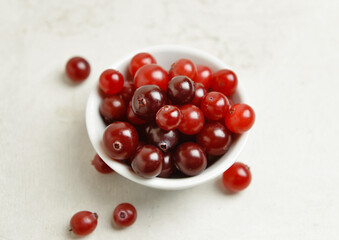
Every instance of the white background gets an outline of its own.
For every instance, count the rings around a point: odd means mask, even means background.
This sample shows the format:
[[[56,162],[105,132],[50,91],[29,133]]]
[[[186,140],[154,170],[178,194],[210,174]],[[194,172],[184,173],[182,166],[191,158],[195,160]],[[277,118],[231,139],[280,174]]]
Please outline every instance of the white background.
[[[339,209],[338,99],[339,83],[338,73],[339,59],[339,2],[335,0],[283,1],[255,0],[235,1],[213,0],[190,1],[186,0],[156,1],[0,1],[0,240],[33,239],[69,239],[68,224],[72,215],[79,210],[96,211],[99,215],[99,222],[96,230],[87,239],[299,239],[334,239],[338,237]],[[89,92],[96,85],[99,74],[117,60],[136,49],[164,43],[186,45],[204,50],[218,57],[231,66],[246,89],[251,104],[256,111],[257,119],[246,146],[238,160],[250,164],[254,180],[247,190],[239,194],[228,194],[220,188],[220,178],[192,189],[168,192],[150,189],[131,182],[116,174],[102,175],[95,171],[90,162],[95,153],[89,141],[85,126],[85,106]],[[80,85],[70,85],[64,75],[65,62],[73,55],[81,55],[88,59],[92,67],[90,78]],[[120,231],[111,227],[111,212],[117,204],[125,201],[133,203],[138,210],[138,219],[132,227]]]

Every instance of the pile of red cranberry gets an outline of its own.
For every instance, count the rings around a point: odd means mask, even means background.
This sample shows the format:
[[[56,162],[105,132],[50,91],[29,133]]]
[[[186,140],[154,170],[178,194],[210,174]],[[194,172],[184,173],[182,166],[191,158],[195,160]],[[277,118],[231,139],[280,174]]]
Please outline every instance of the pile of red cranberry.
[[[131,166],[135,173],[146,178],[160,177],[193,176],[202,172],[209,164],[208,159],[216,159],[226,153],[231,145],[234,134],[240,134],[250,129],[255,121],[255,114],[252,108],[244,103],[233,104],[231,98],[237,87],[237,76],[231,70],[223,69],[213,73],[208,66],[200,65],[196,66],[191,60],[183,58],[174,62],[168,72],[158,65],[154,57],[148,53],[139,53],[131,59],[129,67],[129,75],[124,76],[118,71],[112,69],[104,70],[99,79],[99,90],[103,99],[100,106],[100,113],[104,122],[108,125],[103,134],[103,144],[107,153],[112,159],[123,162]]]
[[[228,151],[234,134],[240,134],[250,129],[255,121],[255,114],[251,107],[245,104],[233,104],[230,97],[235,93],[237,85],[237,77],[232,71],[224,69],[213,73],[209,67],[201,65],[196,66],[190,59],[180,59],[173,63],[168,74],[161,66],[157,65],[153,56],[148,53],[139,53],[132,58],[129,67],[130,76],[123,77],[118,71],[111,69],[106,70],[101,74],[99,82],[100,92],[103,98],[100,108],[100,113],[104,121],[108,126],[105,130],[103,140],[106,151],[114,159],[130,165],[137,174],[146,178],[161,177],[186,176],[195,176],[204,170],[206,166]],[[246,188],[251,183],[251,172],[245,164],[239,162],[232,165],[222,176],[222,182],[227,189],[233,192],[237,192]],[[80,211],[73,215],[70,222],[70,231],[79,236],[85,236],[94,231],[97,225],[99,214],[87,211]],[[90,74],[90,64],[82,57],[73,57],[66,63],[66,74],[74,82],[79,83],[85,80]],[[114,209],[113,218],[115,225],[119,227],[128,227],[136,221],[137,212],[133,205],[126,203],[121,203]],[[99,172],[105,174],[114,171],[96,155],[92,163]]]

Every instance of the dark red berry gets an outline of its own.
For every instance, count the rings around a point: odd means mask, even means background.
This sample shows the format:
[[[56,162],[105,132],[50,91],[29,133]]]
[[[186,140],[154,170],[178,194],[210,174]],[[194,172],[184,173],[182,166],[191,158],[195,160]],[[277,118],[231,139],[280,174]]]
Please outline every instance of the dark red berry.
[[[112,158],[118,160],[123,160],[128,158],[135,153],[138,143],[138,134],[134,127],[130,124],[126,122],[114,122],[107,127],[104,132],[103,139],[103,144],[105,148],[108,155]]]
[[[159,86],[162,90],[166,91],[168,83],[168,75],[166,71],[160,66],[156,64],[149,64],[141,67],[135,74],[134,80],[135,88],[137,89],[142,86],[147,85],[155,85]]]
[[[107,125],[115,121],[120,121],[124,119],[125,118],[126,110],[126,105],[123,99],[121,98],[117,95],[113,95],[102,100],[99,110],[102,117],[104,121]]]
[[[225,69],[215,72],[213,75],[211,87],[213,91],[221,92],[222,93],[226,96],[228,97],[232,96],[235,92],[237,87],[237,77],[233,71]]]
[[[89,234],[94,231],[97,225],[97,221],[98,217],[97,213],[93,213],[88,211],[81,211],[75,214],[74,214],[70,221],[70,227],[71,227],[70,231],[79,236],[84,236]]]
[[[176,62],[171,65],[171,69],[169,71],[169,79],[171,79],[175,76],[180,76],[178,75],[186,76],[191,79],[194,79],[196,75],[196,66],[191,60],[184,58],[177,60]]]
[[[174,155],[175,163],[178,169],[183,173],[189,176],[194,176],[200,174],[206,168],[207,164],[207,159],[205,154],[201,148],[200,147],[200,146],[195,143],[191,142],[187,142],[178,146],[176,150]]]
[[[172,150],[178,143],[179,139],[179,135],[177,131],[175,130],[171,130],[167,131],[160,128],[156,125],[153,125],[149,130],[147,134],[147,141],[148,143],[156,146],[164,152],[167,152]]]
[[[141,119],[137,116],[136,115],[133,111],[132,109],[131,102],[130,102],[127,108],[127,112],[126,115],[129,122],[135,125],[141,125],[146,123],[146,121]]]
[[[146,120],[154,120],[156,114],[159,109],[163,106],[167,104],[167,98],[165,92],[159,87],[155,85],[146,85],[141,87],[136,90],[131,101],[133,112],[140,118]]]
[[[255,113],[254,111],[249,105],[245,104],[234,104],[228,111],[226,115],[225,122],[227,128],[231,131],[235,133],[239,133],[240,134],[245,132],[249,130],[253,125],[255,121]]]
[[[158,176],[160,173],[162,168],[163,158],[163,154],[161,150],[160,150],[156,147],[152,145],[144,145],[135,154],[131,164],[132,168],[136,174],[142,177],[147,178],[152,178]]]
[[[182,117],[181,122],[178,128],[181,132],[187,135],[192,135],[196,134],[203,128],[205,121],[204,116],[202,112],[199,108],[194,105],[190,104],[180,107],[181,114],[182,112]]]
[[[145,65],[150,64],[156,64],[156,60],[155,59],[151,54],[142,52],[144,53],[139,53],[134,56],[131,60],[129,66],[129,71],[132,76],[134,76],[138,69]]]
[[[195,77],[194,80],[193,78],[194,82],[203,84],[206,89],[209,89],[211,85],[212,81],[213,72],[212,71],[210,68],[204,65],[198,65],[197,68],[197,72]]]
[[[207,90],[206,89],[203,85],[204,84],[198,83],[194,83],[195,88],[195,92],[193,100],[192,99],[191,104],[196,105],[198,107],[200,107],[201,102],[205,95],[207,94]]]
[[[176,129],[179,125],[181,121],[181,112],[179,108],[175,106],[171,105],[165,105],[159,109],[156,115],[156,122],[159,127],[167,131]]]
[[[202,130],[198,133],[196,138],[197,144],[201,146],[204,151],[208,154],[212,155],[217,156],[221,155],[227,152],[230,146],[232,138],[231,133],[227,130],[225,126],[218,122],[208,122],[210,123],[206,123]]]
[[[136,220],[137,216],[137,212],[134,206],[128,203],[120,203],[114,210],[113,215],[113,219],[116,225],[120,227],[127,227],[133,224]]]
[[[248,166],[242,163],[238,162],[236,162],[228,169],[224,172],[222,178],[224,186],[229,190],[233,192],[238,192],[247,188],[251,181],[251,173]]]
[[[212,120],[219,120],[224,119],[229,108],[229,102],[226,96],[219,92],[208,92],[202,100],[200,107],[201,110],[207,119]]]
[[[100,75],[99,82],[99,86],[104,93],[108,95],[111,95],[119,93],[122,89],[124,84],[124,79],[123,75],[119,72],[115,70],[111,69],[107,69]]]
[[[83,81],[89,76],[90,72],[90,66],[88,62],[84,58],[80,57],[71,57],[73,58],[69,59],[66,65],[65,70],[68,77],[74,82],[81,82]]]
[[[102,160],[98,154],[97,153],[92,161],[92,164],[98,172],[102,173],[103,174],[107,174],[113,172],[113,170]]]
[[[135,90],[134,83],[130,81],[124,81],[124,84],[122,89],[119,93],[119,95],[123,98],[126,103],[130,102],[130,101],[132,98]]]
[[[163,161],[161,173],[157,176],[163,178],[167,178],[174,174],[176,170],[176,167],[174,161],[174,157],[172,152],[166,152],[168,153],[164,153],[164,159]]]
[[[172,103],[176,105],[184,105],[189,103],[193,100],[195,91],[194,82],[189,78],[185,76],[175,76],[169,81],[168,85],[167,94]]]

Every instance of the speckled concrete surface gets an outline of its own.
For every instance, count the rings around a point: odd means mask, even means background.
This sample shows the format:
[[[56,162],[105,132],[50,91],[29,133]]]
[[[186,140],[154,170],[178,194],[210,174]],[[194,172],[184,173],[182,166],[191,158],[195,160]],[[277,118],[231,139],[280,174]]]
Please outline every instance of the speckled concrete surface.
[[[10,1],[0,0],[0,161],[0,236],[0,240],[33,239],[69,239],[68,222],[74,212],[86,209],[99,213],[99,226],[87,239],[319,239],[333,239],[338,236],[339,189],[339,156],[337,148],[338,124],[338,95],[339,31],[338,1],[268,1],[176,0],[166,1]],[[253,176],[252,186],[240,194],[230,195],[221,190],[218,179],[189,190],[168,192],[145,188],[114,174],[107,176],[98,174],[90,164],[94,151],[87,136],[85,125],[85,106],[89,92],[95,85],[100,72],[125,55],[139,48],[164,43],[177,44],[195,47],[210,52],[232,66],[247,89],[250,103],[256,110],[257,120],[245,149],[238,160],[251,165]],[[63,72],[67,59],[74,55],[82,55],[90,61],[92,68],[90,78],[81,85],[75,86],[68,83]],[[118,230],[111,227],[111,216],[114,206],[125,201],[133,203],[139,212],[137,222],[128,229]]]

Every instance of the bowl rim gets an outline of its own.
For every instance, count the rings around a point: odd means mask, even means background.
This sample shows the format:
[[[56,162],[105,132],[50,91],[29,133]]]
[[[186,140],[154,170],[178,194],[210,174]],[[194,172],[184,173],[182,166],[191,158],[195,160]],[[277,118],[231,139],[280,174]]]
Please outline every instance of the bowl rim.
[[[94,135],[97,129],[92,123],[92,113],[95,108],[99,115],[99,107],[95,104],[94,106],[95,101],[99,95],[96,84],[90,93],[87,101],[86,110],[86,126],[88,135],[92,146],[105,163],[115,171],[124,177],[134,182],[148,187],[165,190],[177,190],[189,188],[211,180],[219,176],[231,166],[239,156],[247,141],[249,133],[248,131],[240,135],[227,153],[219,159],[213,165],[197,176],[182,178],[159,178],[145,179],[135,174],[127,165],[111,159],[104,151],[101,143],[96,142]],[[136,54],[142,52],[148,52],[152,54],[164,52],[179,51],[189,55],[194,55],[204,59],[217,65],[219,69],[226,68],[230,69],[230,67],[222,61],[214,56],[208,53],[198,49],[181,45],[174,45],[167,44],[163,45],[158,45],[135,50],[125,56],[110,66],[110,68],[115,68],[119,70],[119,66],[129,61]],[[240,83],[238,81],[237,92],[241,98],[241,102],[247,102],[246,94]],[[217,163],[217,167],[206,173],[206,171]]]

